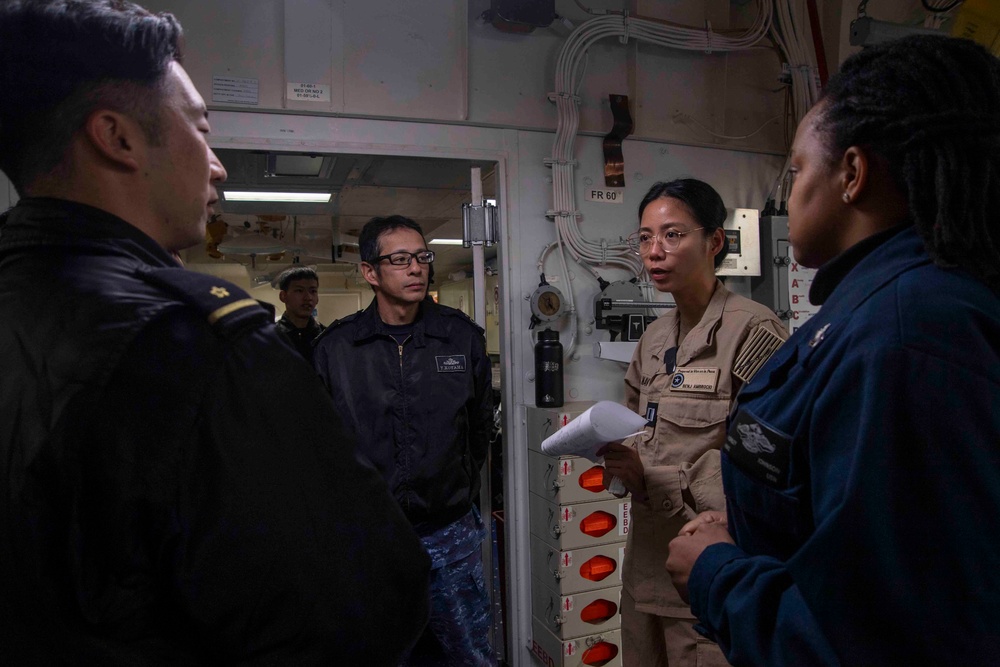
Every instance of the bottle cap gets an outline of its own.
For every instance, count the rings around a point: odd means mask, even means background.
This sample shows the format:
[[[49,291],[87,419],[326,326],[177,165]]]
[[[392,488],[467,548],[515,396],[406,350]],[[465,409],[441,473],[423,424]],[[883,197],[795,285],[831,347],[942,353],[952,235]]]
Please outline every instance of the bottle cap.
[[[559,332],[547,328],[539,332],[538,336],[539,340],[544,341],[559,341]]]

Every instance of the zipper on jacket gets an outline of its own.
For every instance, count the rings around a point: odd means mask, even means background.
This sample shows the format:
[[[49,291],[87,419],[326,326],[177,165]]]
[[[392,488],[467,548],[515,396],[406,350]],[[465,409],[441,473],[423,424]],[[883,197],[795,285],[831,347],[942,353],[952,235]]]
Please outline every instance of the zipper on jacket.
[[[405,400],[403,397],[403,387],[404,383],[403,372],[403,352],[405,343],[410,340],[411,335],[408,335],[401,343],[397,342],[399,358],[400,382],[400,394],[402,406],[404,424],[408,419],[405,408]],[[406,450],[404,447],[404,463],[403,467],[404,473],[404,483],[407,488],[403,503],[408,511],[411,506],[411,497],[413,492],[410,486],[409,459],[405,454]]]
[[[403,358],[403,351],[405,343],[409,340],[411,336],[407,336],[402,343],[397,343],[398,350],[399,356],[399,363],[401,372],[402,372]]]

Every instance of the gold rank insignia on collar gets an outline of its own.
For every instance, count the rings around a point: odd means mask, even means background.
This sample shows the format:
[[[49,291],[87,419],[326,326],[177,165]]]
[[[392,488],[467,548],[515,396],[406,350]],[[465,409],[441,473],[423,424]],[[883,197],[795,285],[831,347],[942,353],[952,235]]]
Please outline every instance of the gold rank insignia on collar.
[[[216,297],[221,299],[230,296],[229,291],[223,287],[219,286],[215,286],[210,290],[210,294]]]

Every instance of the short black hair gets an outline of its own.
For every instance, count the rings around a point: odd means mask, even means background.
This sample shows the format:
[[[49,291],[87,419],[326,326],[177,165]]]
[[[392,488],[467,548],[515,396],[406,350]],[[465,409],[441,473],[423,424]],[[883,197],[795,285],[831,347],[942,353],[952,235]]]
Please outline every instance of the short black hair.
[[[687,178],[654,183],[641,201],[638,210],[638,216],[640,223],[646,207],[655,200],[666,197],[676,199],[682,202],[693,216],[704,229],[705,235],[710,235],[717,229],[721,229],[727,217],[727,212],[722,198],[712,186],[698,179]],[[714,258],[715,268],[718,270],[728,253],[728,242],[724,242],[721,250]]]
[[[374,217],[365,224],[359,236],[359,252],[361,260],[373,265],[378,271],[378,264],[374,261],[381,254],[380,241],[381,236],[400,228],[412,229],[423,237],[423,231],[419,224],[409,218],[397,215],[382,217]]]
[[[885,160],[894,182],[908,201],[909,214],[931,257],[941,266],[961,266],[1000,294],[1000,218],[995,211],[1000,198],[1000,61],[981,46],[968,40],[921,34],[869,47],[847,59],[828,83],[820,99],[814,126],[826,147],[830,161],[837,160],[849,146],[857,146]]]
[[[170,13],[154,14],[125,0],[3,0],[0,7],[0,165],[20,194],[40,177],[52,171],[63,160],[71,139],[95,109],[106,107],[133,117],[151,142],[160,142],[160,111],[166,77],[171,61],[181,61],[182,27]]]
[[[311,267],[303,266],[288,268],[280,274],[278,278],[279,290],[286,291],[292,281],[301,280],[315,280],[318,284],[319,278],[317,271]]]

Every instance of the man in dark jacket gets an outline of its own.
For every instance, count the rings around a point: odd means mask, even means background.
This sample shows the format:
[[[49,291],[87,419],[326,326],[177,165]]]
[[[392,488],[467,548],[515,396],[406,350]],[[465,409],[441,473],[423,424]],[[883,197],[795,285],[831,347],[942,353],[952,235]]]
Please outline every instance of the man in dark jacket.
[[[376,294],[369,308],[335,322],[315,341],[314,356],[317,371],[328,387],[343,420],[357,432],[359,447],[381,472],[407,517],[418,532],[432,560],[431,617],[425,634],[405,664],[466,665],[495,665],[488,640],[490,627],[489,600],[484,584],[481,551],[485,531],[476,504],[492,423],[491,371],[482,330],[461,312],[426,300],[429,270],[435,254],[427,249],[421,229],[413,220],[400,216],[373,219],[364,226],[359,238],[362,274]]]
[[[276,327],[296,349],[302,357],[312,364],[312,343],[326,327],[313,318],[313,313],[319,300],[319,278],[315,269],[303,265],[285,270],[278,278],[280,300],[285,306],[285,310]]]
[[[359,458],[320,382],[281,340],[264,310],[237,286],[180,268],[176,253],[201,241],[225,171],[205,141],[209,128],[204,103],[179,63],[180,26],[170,14],[155,15],[120,0],[35,0],[0,4],[0,165],[22,198],[0,221],[0,649],[0,665],[293,664],[395,665],[420,634],[426,620],[428,557],[376,471]]]

